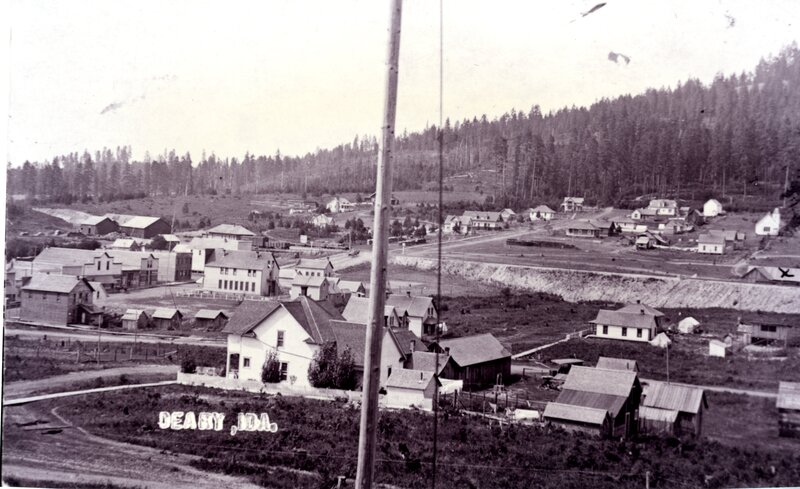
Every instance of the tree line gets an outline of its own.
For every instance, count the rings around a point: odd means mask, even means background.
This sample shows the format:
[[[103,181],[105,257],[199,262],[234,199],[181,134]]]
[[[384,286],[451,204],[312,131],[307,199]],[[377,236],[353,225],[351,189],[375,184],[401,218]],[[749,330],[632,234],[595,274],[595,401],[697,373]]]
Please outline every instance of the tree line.
[[[577,194],[600,204],[617,204],[622,199],[648,194],[680,196],[698,190],[719,195],[778,194],[786,167],[800,161],[800,51],[795,43],[771,58],[761,61],[752,72],[725,76],[719,75],[708,85],[692,79],[671,88],[651,89],[642,94],[600,100],[588,107],[569,107],[544,114],[536,104],[527,111],[513,110],[491,121],[484,115],[397,136],[393,187],[398,190],[435,188],[438,184],[438,139],[442,137],[447,188],[461,176],[488,171],[492,181],[492,201],[503,206],[523,206]],[[9,191],[42,201],[63,202],[92,199],[101,201],[148,196],[230,193],[289,192],[310,195],[373,191],[378,143],[373,136],[364,136],[342,145],[299,156],[245,154],[242,159],[204,154],[196,164],[189,153],[180,155],[174,150],[133,162],[130,146],[58,156],[47,162],[24,162],[20,167],[8,167]]]

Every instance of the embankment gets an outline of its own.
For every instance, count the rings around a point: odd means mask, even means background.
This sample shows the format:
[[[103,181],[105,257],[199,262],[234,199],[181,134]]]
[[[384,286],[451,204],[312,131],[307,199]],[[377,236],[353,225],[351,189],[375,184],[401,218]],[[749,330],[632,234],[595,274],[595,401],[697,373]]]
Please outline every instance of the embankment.
[[[784,313],[800,313],[800,287],[795,287],[684,278],[660,277],[632,274],[561,270],[454,260],[444,260],[442,264],[443,273],[460,276],[469,279],[522,290],[558,294],[566,301],[573,302],[597,300],[619,302],[633,302],[640,300],[655,307],[730,308],[742,310]],[[436,270],[436,264],[434,260],[409,256],[392,256],[391,261],[395,264],[414,267],[423,270]]]

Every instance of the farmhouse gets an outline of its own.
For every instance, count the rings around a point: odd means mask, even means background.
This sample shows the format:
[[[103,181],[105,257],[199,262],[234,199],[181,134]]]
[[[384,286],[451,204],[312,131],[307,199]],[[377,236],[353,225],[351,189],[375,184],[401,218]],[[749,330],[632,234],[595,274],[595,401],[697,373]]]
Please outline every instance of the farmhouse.
[[[91,306],[93,289],[87,280],[69,275],[50,275],[37,273],[32,275],[28,283],[22,287],[19,296],[20,304],[20,320],[47,324],[64,325],[80,322],[80,307],[84,305]]]
[[[342,313],[343,317],[348,321],[365,325],[369,324],[369,298],[361,297],[351,297],[347,303]],[[405,328],[405,321],[399,317],[396,307],[387,304],[384,308],[384,326],[392,328]]]
[[[715,217],[723,213],[724,213],[722,205],[718,200],[714,199],[710,199],[706,201],[703,207],[703,217]]]
[[[238,225],[225,224],[221,224],[207,230],[206,233],[207,237],[214,238],[219,238],[240,241],[252,241],[256,237],[254,233],[242,226]]]
[[[441,376],[442,378],[463,381],[466,388],[477,388],[489,385],[502,384],[509,381],[511,370],[511,353],[492,335],[487,333],[465,337],[444,339],[429,346],[430,351],[442,353],[449,357]]]
[[[143,310],[133,309],[127,309],[125,313],[122,317],[122,328],[126,330],[137,330],[145,328],[149,322],[149,318]]]
[[[313,217],[311,221],[315,227],[322,228],[328,226],[332,226],[335,224],[335,220],[331,217],[323,214],[320,214]]]
[[[89,217],[79,224],[79,228],[80,232],[88,236],[99,236],[118,231],[119,227],[116,222],[104,216],[93,216]]]
[[[171,226],[162,219],[158,217],[142,216],[134,216],[120,223],[120,232],[132,237],[143,238],[147,239],[162,234],[167,234],[171,233]]]
[[[731,246],[735,249],[739,249],[746,238],[745,233],[735,230],[726,230],[709,230],[708,234],[715,236],[723,237],[727,245]]]
[[[162,309],[156,309],[152,316],[153,325],[157,328],[162,329],[179,329],[182,323],[183,315],[179,310],[175,309],[164,308]]]
[[[196,326],[215,331],[223,328],[229,319],[228,315],[222,310],[201,309],[194,316]]]
[[[326,208],[333,213],[339,213],[351,211],[355,208],[355,204],[351,203],[348,199],[341,197],[335,197],[326,204]]]
[[[413,296],[408,291],[406,295],[398,294],[392,294],[388,296],[385,303],[394,307],[397,311],[398,316],[402,319],[405,324],[401,324],[402,327],[411,331],[418,337],[435,334],[435,330],[438,317],[435,306],[431,297],[421,296]]]
[[[431,410],[433,406],[433,398],[436,388],[436,384],[441,385],[435,375],[431,372],[416,370],[401,369],[390,376],[387,381],[386,386],[386,396],[385,401],[388,407],[416,407],[427,410]]]
[[[636,372],[628,370],[618,370],[573,366],[567,376],[561,392],[555,401],[547,404],[543,416],[545,420],[571,430],[584,431],[610,437],[631,436],[636,434],[638,426],[636,415],[642,391]]]
[[[545,205],[540,205],[530,210],[529,215],[530,221],[535,221],[539,220],[548,221],[552,220],[555,216],[555,211]]]
[[[560,205],[560,209],[564,212],[579,212],[583,210],[584,204],[584,198],[580,197],[565,197]]]
[[[494,230],[502,228],[503,220],[500,212],[480,211],[464,211],[461,219],[468,229],[490,229]]]
[[[203,280],[203,289],[218,292],[230,292],[263,296],[273,296],[279,294],[278,279],[279,267],[272,252],[240,251],[216,250],[205,266],[205,274]]]
[[[700,253],[709,254],[724,254],[725,250],[725,238],[722,236],[710,234],[701,234],[697,240],[698,245],[696,250]]]
[[[665,433],[677,436],[685,434],[691,434],[699,437],[702,433],[703,410],[708,408],[706,397],[703,389],[682,385],[653,381],[649,381],[643,385],[642,399],[639,414],[639,426],[641,431],[652,433]]]
[[[628,370],[636,372],[639,372],[639,368],[638,363],[634,360],[600,356],[596,365],[596,368],[600,368],[616,370]]]
[[[596,337],[645,342],[652,340],[658,331],[663,313],[644,305],[637,304],[626,306],[616,311],[604,310],[599,310],[596,319],[589,322],[596,326]]]
[[[293,300],[300,296],[305,296],[317,301],[325,300],[329,297],[330,286],[326,277],[313,275],[315,276],[297,274],[293,280],[290,291],[290,296]]]
[[[800,438],[800,383],[780,381],[779,384],[779,391],[776,405],[779,413],[779,436],[786,437]]]
[[[781,217],[779,208],[775,208],[772,213],[768,213],[761,218],[755,225],[755,234],[759,236],[777,236],[781,226]]]
[[[465,231],[462,226],[461,216],[452,215],[448,215],[444,220],[443,229],[442,229],[444,233],[460,233]]]

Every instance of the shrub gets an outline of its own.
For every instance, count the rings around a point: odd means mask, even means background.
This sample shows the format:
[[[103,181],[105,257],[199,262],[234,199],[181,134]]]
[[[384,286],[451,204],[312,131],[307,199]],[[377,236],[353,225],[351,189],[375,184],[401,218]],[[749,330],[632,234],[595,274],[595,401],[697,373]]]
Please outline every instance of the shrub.
[[[280,382],[280,364],[276,351],[271,351],[265,360],[262,370],[261,380],[265,383],[276,383]]]
[[[186,373],[196,373],[196,363],[193,357],[185,357],[181,363],[181,372]]]

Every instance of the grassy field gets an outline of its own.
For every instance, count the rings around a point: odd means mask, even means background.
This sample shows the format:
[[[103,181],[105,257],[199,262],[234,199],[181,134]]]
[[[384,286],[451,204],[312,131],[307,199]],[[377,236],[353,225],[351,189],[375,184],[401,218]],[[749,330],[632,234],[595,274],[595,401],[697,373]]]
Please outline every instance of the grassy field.
[[[414,294],[436,295],[437,285],[437,277],[435,271],[426,271],[404,266],[389,264],[387,268],[388,279],[397,293],[404,293],[409,289]],[[442,275],[442,295],[454,296],[469,295],[484,293],[488,295],[498,294],[498,288],[490,285],[450,275]],[[338,275],[347,280],[358,280],[364,282],[365,286],[369,289],[370,263],[365,263],[344,270]]]
[[[337,475],[354,478],[359,410],[347,405],[297,398],[275,397],[174,386],[164,388],[95,395],[76,400],[61,413],[96,434],[127,442],[202,456],[195,464],[200,469],[248,476],[265,487],[333,487]],[[781,486],[800,481],[800,451],[752,447],[747,444],[733,448],[719,442],[655,438],[620,442],[533,426],[498,426],[477,418],[462,417],[448,411],[439,422],[437,477],[449,487],[555,488],[574,487],[615,488],[644,486],[644,471],[651,472],[651,488],[679,487]],[[410,411],[381,412],[376,473],[378,482],[412,488],[429,487],[431,472],[431,417]],[[158,429],[158,411],[220,411],[226,414],[223,431],[167,430]],[[241,433],[231,437],[228,428],[238,412],[266,413],[278,427],[278,433]]]

